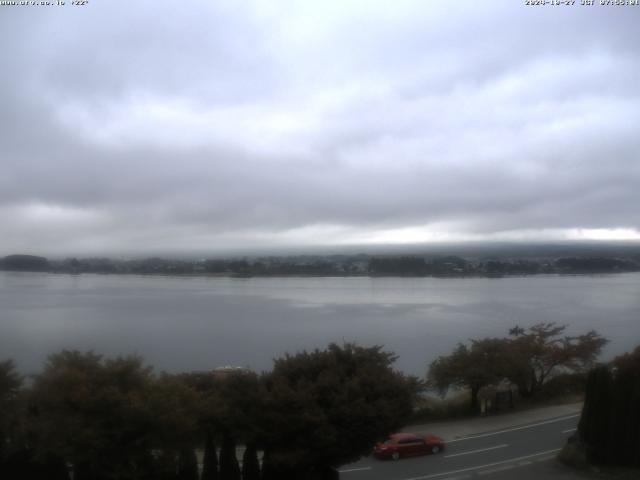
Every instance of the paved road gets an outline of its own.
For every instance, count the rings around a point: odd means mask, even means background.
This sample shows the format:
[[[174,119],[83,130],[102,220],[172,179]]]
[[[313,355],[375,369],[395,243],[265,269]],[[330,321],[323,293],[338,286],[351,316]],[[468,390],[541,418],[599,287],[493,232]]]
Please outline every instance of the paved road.
[[[445,450],[441,454],[402,459],[398,461],[381,461],[372,457],[368,457],[340,469],[342,480],[458,480],[480,478],[526,478],[530,475],[521,475],[513,469],[528,470],[532,467],[553,460],[568,438],[575,430],[579,416],[577,413],[526,424],[454,439],[447,442]],[[429,433],[438,434],[437,430]]]

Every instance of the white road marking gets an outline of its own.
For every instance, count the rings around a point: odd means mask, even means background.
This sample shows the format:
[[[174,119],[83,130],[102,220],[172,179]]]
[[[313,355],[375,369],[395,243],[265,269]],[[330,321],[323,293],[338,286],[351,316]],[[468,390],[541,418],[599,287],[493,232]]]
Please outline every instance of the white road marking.
[[[453,475],[459,473],[470,471],[483,469],[499,465],[503,465],[509,463],[513,463],[522,460],[552,453],[556,453],[562,449],[554,449],[533,454],[514,458],[507,460],[492,463],[478,466],[470,467],[458,470],[427,475],[423,476],[407,478],[402,480],[423,480],[449,475]]]
[[[476,453],[483,452],[496,449],[508,447],[510,445],[506,444],[501,444],[503,445],[499,445],[491,447],[464,452],[448,455],[444,455],[443,458],[449,458],[461,456]]]
[[[554,423],[578,417],[581,415],[579,414],[573,415],[537,423],[518,427],[515,427],[499,431],[482,434],[474,435],[469,436],[446,441],[445,443],[452,443],[467,440],[477,439],[509,432],[514,431],[531,428],[552,423]]]
[[[577,430],[577,428],[570,428],[572,429],[563,430],[562,433],[567,433],[572,432]]]
[[[535,461],[539,463],[544,462],[551,460],[555,458],[556,457],[552,455],[552,456],[543,457],[541,458],[537,458]]]
[[[372,467],[362,467],[360,468],[355,468],[349,469],[339,470],[340,473],[344,473],[360,471],[371,470]]]
[[[507,465],[505,466],[498,467],[491,469],[481,471],[477,473],[482,476],[512,469],[516,467],[516,465]]]

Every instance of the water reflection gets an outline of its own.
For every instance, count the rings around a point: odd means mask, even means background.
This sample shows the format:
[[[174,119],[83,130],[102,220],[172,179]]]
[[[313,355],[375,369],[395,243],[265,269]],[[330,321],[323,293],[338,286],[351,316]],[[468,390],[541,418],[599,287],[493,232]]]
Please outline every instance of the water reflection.
[[[430,359],[451,349],[456,342],[475,337],[501,335],[514,324],[528,325],[542,320],[569,324],[575,333],[595,328],[612,341],[605,350],[607,357],[632,348],[640,337],[640,274],[589,276],[543,276],[495,279],[371,278],[194,278],[85,275],[75,276],[0,272],[0,358],[13,357],[24,372],[37,371],[46,355],[63,348],[92,349],[105,354],[138,353],[158,368],[172,371],[210,368],[230,364],[248,366],[257,370],[270,369],[272,359],[284,353],[324,346],[331,341],[356,341],[362,344],[382,344],[399,354],[397,366],[410,373],[423,374]]]

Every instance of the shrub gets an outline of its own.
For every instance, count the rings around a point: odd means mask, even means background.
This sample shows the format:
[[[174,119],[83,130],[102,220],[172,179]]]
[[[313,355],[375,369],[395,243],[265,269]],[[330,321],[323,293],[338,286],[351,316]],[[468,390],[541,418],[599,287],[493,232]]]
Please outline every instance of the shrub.
[[[565,373],[556,376],[547,381],[541,388],[539,392],[538,397],[540,400],[551,399],[566,395],[577,394],[583,394],[586,386],[586,374],[582,373]]]
[[[558,453],[558,460],[568,466],[581,470],[585,470],[589,467],[583,446],[577,442],[569,443]]]

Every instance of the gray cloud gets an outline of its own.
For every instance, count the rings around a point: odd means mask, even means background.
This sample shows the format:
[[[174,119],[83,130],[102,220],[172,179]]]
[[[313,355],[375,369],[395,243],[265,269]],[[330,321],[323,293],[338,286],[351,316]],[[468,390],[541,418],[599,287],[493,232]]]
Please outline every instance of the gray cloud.
[[[524,236],[604,235],[639,238],[640,123],[638,7],[529,8],[509,2],[482,3],[418,2],[283,2],[269,8],[262,2],[196,2],[188,8],[147,2],[95,2],[84,8],[1,7],[0,37],[6,46],[0,57],[5,73],[0,79],[0,219],[3,225],[0,252],[85,253],[133,252],[148,249],[176,251],[281,245],[419,241],[424,239],[505,238]]]

